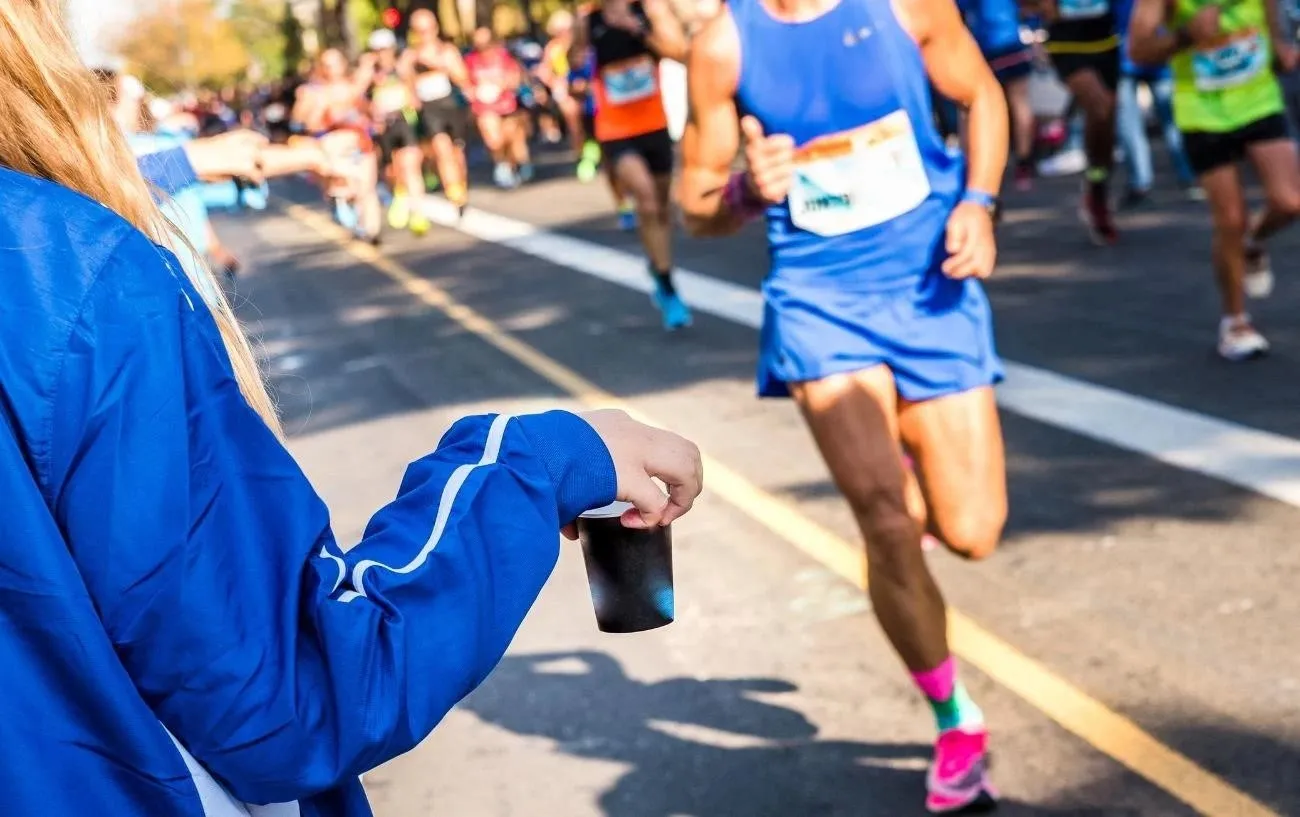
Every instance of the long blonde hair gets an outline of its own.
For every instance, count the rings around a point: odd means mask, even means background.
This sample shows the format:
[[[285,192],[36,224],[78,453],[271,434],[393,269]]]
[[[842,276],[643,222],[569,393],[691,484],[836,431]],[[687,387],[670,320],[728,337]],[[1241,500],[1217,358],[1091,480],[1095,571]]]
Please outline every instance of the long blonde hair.
[[[62,0],[0,0],[0,165],[69,187],[112,209],[159,244],[177,246],[185,237],[163,216],[141,174],[126,139],[110,113],[107,96],[98,80],[79,60],[65,23]],[[219,293],[210,306],[228,354],[240,389],[251,406],[278,435],[279,422],[252,349],[227,300]],[[214,284],[199,288],[220,293],[220,286]],[[191,274],[212,276],[205,267]]]

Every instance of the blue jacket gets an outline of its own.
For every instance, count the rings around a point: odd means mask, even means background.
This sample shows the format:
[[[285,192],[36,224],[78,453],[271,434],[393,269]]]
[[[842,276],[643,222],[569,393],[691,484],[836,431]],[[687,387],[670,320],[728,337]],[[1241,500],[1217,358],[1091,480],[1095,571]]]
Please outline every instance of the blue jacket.
[[[175,260],[104,207],[53,184],[0,169],[0,506],[0,696],[8,713],[0,722],[0,813],[49,817],[164,815],[170,817],[353,817],[371,814],[357,776],[416,745],[497,663],[554,566],[561,523],[614,498],[615,480],[610,454],[586,422],[569,413],[469,417],[452,426],[432,453],[411,463],[395,500],[374,515],[360,543],[345,553],[333,538],[326,508],[287,451],[240,396],[213,320]]]

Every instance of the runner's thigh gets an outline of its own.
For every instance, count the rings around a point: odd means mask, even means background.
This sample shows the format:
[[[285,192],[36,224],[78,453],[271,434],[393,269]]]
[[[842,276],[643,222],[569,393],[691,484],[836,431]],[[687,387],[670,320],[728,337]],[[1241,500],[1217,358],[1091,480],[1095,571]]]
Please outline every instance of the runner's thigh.
[[[912,455],[928,507],[930,528],[950,547],[974,557],[986,556],[996,546],[1007,514],[1005,459],[1002,434],[993,388],[986,386],[915,403],[901,401],[898,413],[899,433],[904,445]]]

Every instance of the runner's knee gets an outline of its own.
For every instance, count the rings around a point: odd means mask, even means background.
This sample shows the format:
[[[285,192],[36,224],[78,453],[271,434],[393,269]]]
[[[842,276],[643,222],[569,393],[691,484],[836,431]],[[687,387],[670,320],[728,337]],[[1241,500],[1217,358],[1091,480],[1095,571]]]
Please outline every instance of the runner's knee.
[[[1215,208],[1213,216],[1213,227],[1216,239],[1220,241],[1229,240],[1238,240],[1245,235],[1247,228],[1247,216],[1245,208],[1239,203],[1234,203]]]
[[[1292,185],[1288,185],[1282,188],[1270,191],[1268,197],[1268,205],[1269,209],[1280,215],[1285,215],[1293,218],[1300,215],[1300,189]]]
[[[950,550],[970,560],[982,560],[992,555],[1000,541],[1007,514],[1006,503],[1002,502],[969,507],[947,518],[935,520],[938,536]]]
[[[880,559],[889,560],[889,554],[899,548],[919,545],[919,527],[908,506],[903,488],[878,484],[869,484],[864,480],[861,484],[843,486],[843,492],[857,521],[867,545],[868,552],[873,561]]]

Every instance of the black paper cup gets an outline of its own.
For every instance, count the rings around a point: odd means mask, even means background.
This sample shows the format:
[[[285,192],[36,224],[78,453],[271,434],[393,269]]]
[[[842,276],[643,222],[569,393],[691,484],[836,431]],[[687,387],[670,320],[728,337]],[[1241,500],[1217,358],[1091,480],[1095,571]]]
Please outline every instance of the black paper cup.
[[[624,527],[620,521],[621,514],[632,507],[629,503],[617,502],[611,505],[585,513],[577,521],[598,628],[603,632],[628,633],[650,630],[669,624],[674,620],[674,599],[670,526],[643,530]]]

